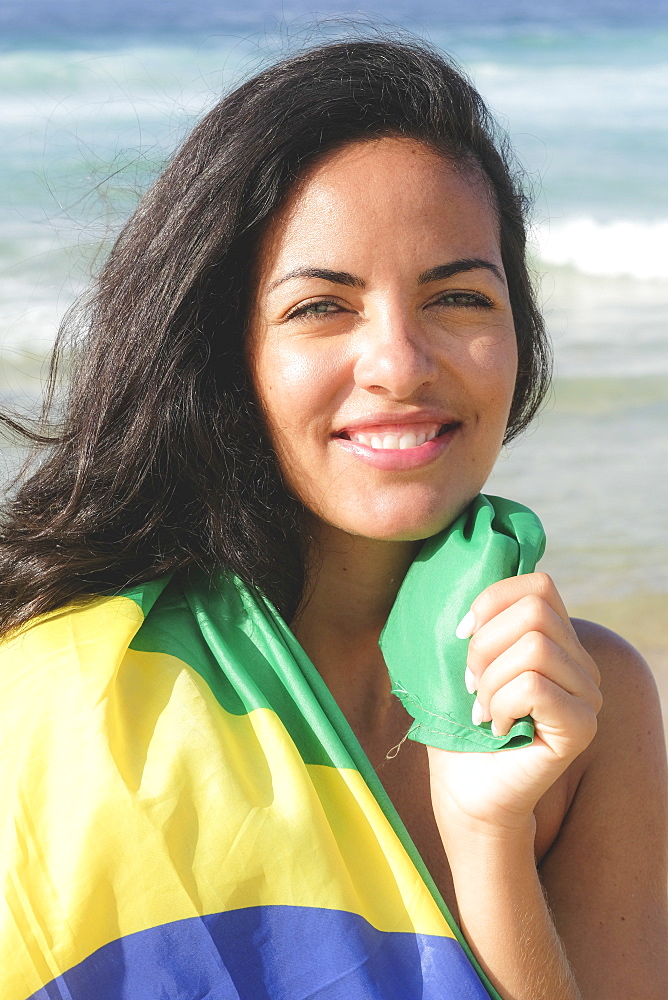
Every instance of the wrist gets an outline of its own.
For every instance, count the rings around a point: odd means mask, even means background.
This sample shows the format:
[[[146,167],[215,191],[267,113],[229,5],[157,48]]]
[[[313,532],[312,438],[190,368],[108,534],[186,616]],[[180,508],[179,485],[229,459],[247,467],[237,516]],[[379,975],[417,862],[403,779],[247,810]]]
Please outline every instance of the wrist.
[[[527,851],[533,859],[536,824],[534,812],[524,815],[514,815],[482,819],[464,814],[454,806],[441,804],[440,808],[435,811],[436,822],[448,857],[455,854],[470,854],[479,857],[489,851],[515,854]]]
[[[508,838],[512,841],[535,833],[534,807],[540,796],[517,795],[517,781],[506,781],[502,773],[497,780],[487,773],[480,759],[489,756],[475,753],[447,753],[439,749],[428,748],[432,807],[442,837],[463,836],[497,840]]]

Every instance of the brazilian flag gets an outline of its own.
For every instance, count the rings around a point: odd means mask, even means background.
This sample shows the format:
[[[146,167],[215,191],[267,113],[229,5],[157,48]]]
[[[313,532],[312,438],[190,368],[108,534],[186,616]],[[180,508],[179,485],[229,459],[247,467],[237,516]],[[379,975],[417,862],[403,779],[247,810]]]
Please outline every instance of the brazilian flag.
[[[1,1000],[279,1000],[478,1000],[497,995],[481,972],[369,762],[321,678],[278,613],[235,578],[223,573],[198,579],[166,578],[114,596],[97,597],[43,617],[3,644],[0,650],[0,989]]]

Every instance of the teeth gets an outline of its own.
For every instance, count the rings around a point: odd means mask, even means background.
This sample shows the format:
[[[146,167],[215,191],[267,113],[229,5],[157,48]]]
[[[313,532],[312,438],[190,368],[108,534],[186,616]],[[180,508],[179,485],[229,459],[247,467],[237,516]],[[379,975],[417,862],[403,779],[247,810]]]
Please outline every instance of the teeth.
[[[437,435],[439,428],[433,428],[428,433],[422,432],[416,433],[408,431],[400,435],[394,434],[386,434],[382,436],[374,434],[350,432],[350,440],[367,446],[375,450],[403,450],[419,447],[427,441],[433,440]]]

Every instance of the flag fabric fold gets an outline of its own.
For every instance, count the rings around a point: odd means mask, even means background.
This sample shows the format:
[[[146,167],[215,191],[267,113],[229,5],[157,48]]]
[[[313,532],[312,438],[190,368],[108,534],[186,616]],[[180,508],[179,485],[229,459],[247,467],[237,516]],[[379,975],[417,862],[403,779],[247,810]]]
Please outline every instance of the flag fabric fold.
[[[535,731],[530,716],[515,721],[506,736],[495,736],[488,721],[475,726],[470,715],[476,694],[468,692],[464,683],[469,643],[456,635],[457,626],[481,591],[504,578],[533,572],[545,549],[545,534],[540,520],[531,509],[505,498],[480,494],[450,527],[425,542],[409,568],[379,640],[392,683],[392,690],[415,721],[408,733],[409,739],[453,752],[492,752],[502,749],[518,749],[531,743]]]

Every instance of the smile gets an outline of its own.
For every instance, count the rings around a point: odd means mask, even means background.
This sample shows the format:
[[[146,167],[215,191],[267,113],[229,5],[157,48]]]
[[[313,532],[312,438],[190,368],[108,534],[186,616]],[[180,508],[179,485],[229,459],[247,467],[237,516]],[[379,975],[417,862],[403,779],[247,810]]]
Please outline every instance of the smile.
[[[457,422],[448,423],[412,424],[408,427],[399,425],[376,427],[360,430],[341,431],[338,436],[341,440],[346,440],[363,445],[374,450],[406,450],[419,448],[456,426]]]
[[[413,430],[396,433],[374,433],[350,432],[349,439],[353,441],[370,447],[375,450],[402,450],[420,447],[428,441],[432,440],[448,425],[435,425],[426,430]]]
[[[363,461],[375,467],[389,471],[400,471],[414,469],[432,462],[446,450],[461,425],[458,421],[441,424],[437,423],[383,426],[376,426],[340,432],[334,439],[337,444]]]

